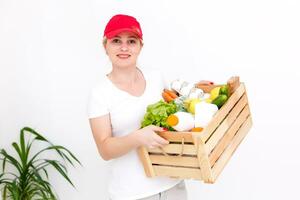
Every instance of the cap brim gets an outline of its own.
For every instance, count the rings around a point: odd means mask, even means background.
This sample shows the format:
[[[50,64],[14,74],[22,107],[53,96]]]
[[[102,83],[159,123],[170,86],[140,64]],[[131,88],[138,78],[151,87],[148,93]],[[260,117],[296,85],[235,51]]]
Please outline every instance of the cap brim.
[[[110,39],[123,32],[130,32],[134,34],[139,38],[142,39],[142,38],[141,34],[136,31],[137,30],[126,28],[122,28],[124,29],[120,29],[113,31],[110,32],[105,35],[106,37],[106,38]]]

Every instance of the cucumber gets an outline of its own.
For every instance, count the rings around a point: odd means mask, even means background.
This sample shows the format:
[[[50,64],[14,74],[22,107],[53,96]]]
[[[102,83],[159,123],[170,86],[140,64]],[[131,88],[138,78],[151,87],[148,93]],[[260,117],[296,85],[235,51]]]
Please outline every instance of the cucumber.
[[[221,87],[219,91],[219,95],[227,95],[225,96],[229,97],[229,88],[227,84],[222,86]]]
[[[210,103],[217,105],[218,108],[220,108],[224,105],[228,98],[227,95],[222,94],[218,96]]]

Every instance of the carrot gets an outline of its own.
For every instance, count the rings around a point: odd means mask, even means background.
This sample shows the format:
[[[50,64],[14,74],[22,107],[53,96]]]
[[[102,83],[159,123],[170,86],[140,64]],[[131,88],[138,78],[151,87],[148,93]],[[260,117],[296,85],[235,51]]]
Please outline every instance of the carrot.
[[[166,89],[164,89],[164,92],[168,94],[174,99],[178,97],[174,91]]]
[[[162,94],[163,99],[167,102],[169,102],[173,100],[173,99],[168,93],[164,92]]]
[[[195,132],[200,132],[204,129],[201,127],[195,127],[190,131]]]

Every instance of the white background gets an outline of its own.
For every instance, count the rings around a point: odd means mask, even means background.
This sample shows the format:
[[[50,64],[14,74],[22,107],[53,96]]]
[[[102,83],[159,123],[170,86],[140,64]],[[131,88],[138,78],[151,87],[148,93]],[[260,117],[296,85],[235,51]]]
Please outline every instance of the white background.
[[[77,0],[18,0],[0,0],[0,146],[11,152],[10,142],[17,140],[19,131],[24,126],[33,127],[54,142],[65,146],[75,153],[84,165],[83,167],[70,168],[70,175],[76,186],[76,191],[58,176],[51,173],[51,182],[62,200],[107,199],[106,185],[108,177],[107,163],[100,158],[93,140],[86,115],[86,104],[89,91],[96,79],[110,70],[110,63],[101,46],[101,39],[105,24],[112,15],[119,13],[134,15],[140,22],[143,28],[145,45],[139,60],[139,66],[158,68],[176,78],[180,77],[190,81],[206,79],[221,83],[226,81],[231,75],[239,75],[242,81],[246,83],[254,125],[215,184],[207,185],[197,181],[186,181],[190,200],[203,199],[207,200],[228,199],[234,200],[267,199],[300,199],[299,188],[300,173],[299,146],[299,90],[300,44],[300,3],[296,0],[262,0],[242,1],[238,0],[220,1],[185,1],[163,0],[155,1],[125,0],[121,1]]]

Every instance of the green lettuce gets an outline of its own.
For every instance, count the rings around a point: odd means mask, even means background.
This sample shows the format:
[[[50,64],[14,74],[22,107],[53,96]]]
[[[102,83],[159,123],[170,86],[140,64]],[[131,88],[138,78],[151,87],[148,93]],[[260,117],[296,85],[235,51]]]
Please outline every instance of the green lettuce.
[[[170,103],[165,102],[162,100],[161,100],[158,102],[147,106],[147,111],[142,121],[141,126],[142,128],[147,126],[149,125],[153,125],[157,126],[164,127],[170,130],[175,130],[170,126],[166,123],[166,121],[168,116],[174,113],[178,110],[177,106],[174,101],[168,102]]]

